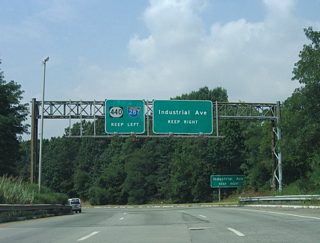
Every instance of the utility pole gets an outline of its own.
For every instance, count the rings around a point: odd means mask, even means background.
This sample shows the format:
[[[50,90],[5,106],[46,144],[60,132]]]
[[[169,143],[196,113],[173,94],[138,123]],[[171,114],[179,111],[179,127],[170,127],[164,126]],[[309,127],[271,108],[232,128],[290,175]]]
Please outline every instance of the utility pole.
[[[43,137],[43,125],[44,117],[43,119],[44,113],[44,105],[45,87],[46,69],[46,64],[49,59],[49,57],[48,57],[43,60],[43,79],[42,94],[42,98],[41,115],[41,129],[40,144],[39,161],[39,166],[38,183],[38,187],[39,193],[41,190],[41,180],[42,162],[42,155]]]

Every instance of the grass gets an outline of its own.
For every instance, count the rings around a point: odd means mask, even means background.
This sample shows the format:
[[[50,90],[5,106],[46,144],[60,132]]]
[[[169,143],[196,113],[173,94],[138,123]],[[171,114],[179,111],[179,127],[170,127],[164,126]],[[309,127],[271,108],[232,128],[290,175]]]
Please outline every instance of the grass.
[[[55,193],[45,188],[42,193],[38,193],[38,189],[37,185],[23,182],[22,179],[4,176],[5,177],[0,177],[0,204],[31,204],[35,203],[40,204],[65,204],[68,198],[66,194],[60,193]]]
[[[22,179],[15,178],[9,177],[3,176],[5,177],[0,177],[0,203],[15,204],[29,204],[33,202],[34,200],[35,195],[35,191],[33,190],[32,189],[30,185],[23,182]]]

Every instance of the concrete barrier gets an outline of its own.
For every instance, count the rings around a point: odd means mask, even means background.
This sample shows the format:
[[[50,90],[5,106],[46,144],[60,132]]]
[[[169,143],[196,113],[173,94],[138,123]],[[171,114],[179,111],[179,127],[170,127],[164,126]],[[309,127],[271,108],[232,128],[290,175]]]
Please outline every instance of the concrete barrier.
[[[72,210],[71,206],[60,205],[56,204],[26,204],[0,204],[0,223],[12,221],[23,220],[37,218],[52,216],[72,214]]]

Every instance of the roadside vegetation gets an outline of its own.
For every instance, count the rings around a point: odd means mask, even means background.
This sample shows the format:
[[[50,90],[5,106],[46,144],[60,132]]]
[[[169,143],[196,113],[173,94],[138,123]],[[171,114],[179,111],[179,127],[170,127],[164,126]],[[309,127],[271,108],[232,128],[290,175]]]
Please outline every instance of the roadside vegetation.
[[[7,204],[30,204],[34,201],[35,193],[31,186],[25,183],[20,179],[11,178],[7,177],[3,176],[5,177],[0,177],[0,203]]]
[[[43,188],[43,191],[39,194],[37,185],[33,184],[29,184],[24,182],[20,179],[16,178],[3,176],[4,177],[0,177],[0,204],[66,204],[68,198],[66,194],[60,193],[55,193],[47,188]]]
[[[50,202],[64,198],[65,194],[71,197],[78,197],[93,204],[140,204],[156,202],[175,203],[184,203],[211,202],[218,199],[217,191],[210,188],[210,175],[219,174],[245,175],[245,186],[236,193],[243,195],[277,195],[276,188],[272,188],[272,127],[269,121],[219,121],[219,132],[224,138],[218,139],[201,137],[197,138],[141,138],[135,137],[125,138],[115,137],[111,139],[69,138],[70,131],[73,135],[89,135],[96,129],[97,134],[104,134],[104,120],[98,120],[95,128],[91,122],[77,123],[61,137],[45,140],[43,150],[43,184],[52,192],[37,194],[34,186],[27,186],[20,180],[5,178],[5,184],[14,182],[22,188],[12,189],[13,185],[2,186],[11,194],[4,199],[5,192],[0,188],[0,200],[32,202]],[[320,194],[320,36],[320,32],[307,28],[305,33],[309,43],[303,46],[299,56],[299,61],[293,65],[293,82],[298,82],[302,85],[295,90],[291,96],[282,103],[280,125],[282,132],[281,147],[283,162],[284,194]],[[20,105],[21,93],[20,86],[13,82],[6,83],[4,76],[0,72],[0,155],[0,175],[16,176],[27,182],[30,172],[30,141],[21,142],[18,137],[27,129],[22,124],[26,117],[26,105]],[[212,88],[203,87],[196,91],[174,97],[174,99],[205,100],[228,102],[227,90],[221,87]],[[235,190],[223,190],[223,198],[235,194]],[[53,196],[52,191],[61,196]]]

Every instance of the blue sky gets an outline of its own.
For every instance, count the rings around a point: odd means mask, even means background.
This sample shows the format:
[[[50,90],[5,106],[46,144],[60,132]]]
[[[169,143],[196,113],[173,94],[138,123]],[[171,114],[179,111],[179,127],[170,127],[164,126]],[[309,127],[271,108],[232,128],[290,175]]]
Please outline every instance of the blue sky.
[[[34,97],[41,101],[42,61],[46,56],[51,56],[47,66],[46,100],[103,100],[107,98],[114,99],[167,99],[207,86],[211,89],[220,86],[227,89],[230,101],[267,102],[284,101],[299,84],[291,80],[293,67],[304,44],[308,43],[303,32],[304,27],[311,26],[316,30],[320,30],[320,0],[145,0],[46,0],[0,0],[0,49],[1,69],[4,73],[6,80],[13,80],[21,84],[24,91],[24,102],[29,102]],[[57,123],[46,121],[48,129],[46,136],[62,135],[62,131],[54,129]]]

